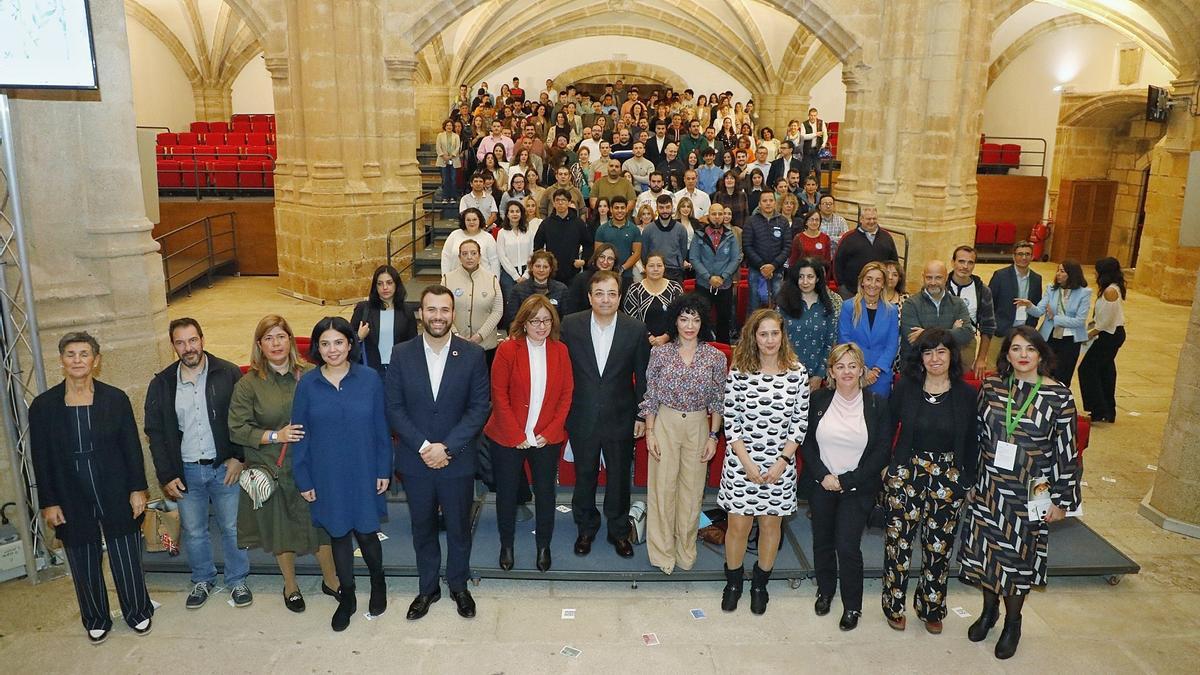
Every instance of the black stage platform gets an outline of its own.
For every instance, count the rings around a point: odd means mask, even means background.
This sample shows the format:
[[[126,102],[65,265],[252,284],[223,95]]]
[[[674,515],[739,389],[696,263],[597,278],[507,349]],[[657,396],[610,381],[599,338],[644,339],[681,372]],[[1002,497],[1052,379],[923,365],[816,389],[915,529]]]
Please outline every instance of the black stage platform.
[[[679,569],[669,576],[649,564],[644,546],[636,546],[634,558],[622,559],[603,539],[603,529],[588,557],[575,556],[572,549],[576,533],[571,512],[556,511],[556,528],[552,546],[553,568],[547,573],[538,572],[534,566],[533,520],[517,523],[514,570],[505,572],[497,564],[499,545],[493,494],[477,498],[473,519],[472,574],[476,582],[483,578],[573,581],[621,581],[634,584],[655,581],[724,581],[722,549],[699,541],[697,561],[692,571]],[[1073,518],[1051,526],[1049,549],[1049,575],[1054,576],[1102,576],[1116,584],[1124,574],[1138,574],[1140,567],[1079,519]],[[785,519],[783,544],[776,560],[774,578],[789,580],[794,588],[813,575],[811,529],[803,502],[796,515]],[[382,527],[387,539],[382,543],[385,572],[390,576],[416,576],[415,557],[410,538],[408,507],[402,497],[389,499],[389,521]],[[871,527],[865,533],[862,546],[866,578],[882,577],[884,532]],[[146,553],[143,561],[146,572],[189,573],[184,554],[172,557],[165,553]],[[257,549],[249,553],[252,574],[278,574],[274,557]],[[320,574],[314,557],[306,556],[296,560],[297,573],[307,575]],[[570,491],[565,488],[559,491],[559,505],[569,507]],[[715,490],[707,491],[704,508],[715,507]],[[915,559],[911,566],[913,576],[919,573],[919,561]],[[634,492],[633,500],[645,500],[645,492]],[[219,568],[222,555],[218,544],[215,553]],[[747,568],[756,555],[747,553]],[[220,541],[214,527],[213,542]],[[958,565],[953,565],[952,576],[958,572]]]

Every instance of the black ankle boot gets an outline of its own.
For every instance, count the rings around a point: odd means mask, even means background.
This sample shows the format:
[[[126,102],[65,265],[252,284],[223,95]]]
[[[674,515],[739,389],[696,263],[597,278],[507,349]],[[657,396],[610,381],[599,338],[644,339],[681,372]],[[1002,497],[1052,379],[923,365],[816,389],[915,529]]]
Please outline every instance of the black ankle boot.
[[[998,596],[985,593],[983,607],[979,617],[968,629],[968,637],[971,642],[979,642],[984,640],[997,621],[999,614],[999,598]]]
[[[378,616],[384,613],[387,608],[387,590],[386,579],[382,572],[371,574],[371,591],[369,603],[369,611],[372,616]]]
[[[331,621],[331,626],[334,631],[344,631],[348,626],[351,618],[357,610],[357,601],[355,593],[355,584],[343,584],[340,587],[338,607],[335,611]]]
[[[756,562],[753,568],[752,573],[752,580],[750,592],[751,600],[751,613],[758,615],[765,613],[769,598],[766,586],[770,579],[771,571],[763,571]]]
[[[744,576],[744,566],[740,566],[734,570],[724,566],[727,583],[722,593],[721,609],[726,612],[732,612],[736,610],[738,602],[743,592],[745,579]]]
[[[1006,615],[1003,629],[995,648],[994,654],[996,658],[1002,660],[1010,658],[1015,654],[1018,646],[1021,634],[1021,616],[1016,616]]]

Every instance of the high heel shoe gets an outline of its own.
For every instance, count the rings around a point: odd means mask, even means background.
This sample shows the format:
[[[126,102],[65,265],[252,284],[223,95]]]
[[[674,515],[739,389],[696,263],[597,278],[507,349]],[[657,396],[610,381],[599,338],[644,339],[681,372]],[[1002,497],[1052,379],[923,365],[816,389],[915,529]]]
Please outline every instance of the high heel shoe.
[[[502,570],[509,571],[514,567],[514,553],[512,545],[504,546],[503,544],[500,549],[499,558],[499,565]]]

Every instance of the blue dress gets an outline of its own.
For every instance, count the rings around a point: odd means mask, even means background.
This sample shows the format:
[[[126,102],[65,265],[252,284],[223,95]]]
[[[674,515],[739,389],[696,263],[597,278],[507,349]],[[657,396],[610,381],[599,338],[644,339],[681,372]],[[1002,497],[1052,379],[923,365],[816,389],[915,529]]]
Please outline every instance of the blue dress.
[[[881,300],[873,322],[869,320],[867,309],[863,309],[857,323],[854,322],[855,303],[852,298],[842,303],[839,327],[839,343],[854,342],[864,353],[866,369],[878,368],[882,371],[874,385],[867,388],[872,392],[884,398],[889,397],[893,381],[893,365],[899,345],[899,311],[897,306],[889,302]]]
[[[828,316],[819,300],[811,308],[807,308],[800,317],[794,317],[785,312],[780,311],[784,321],[784,327],[790,343],[798,358],[808,371],[810,376],[827,377],[826,363],[830,350],[838,342],[842,299],[836,294],[831,294],[832,310]]]
[[[313,369],[303,375],[296,388],[292,410],[292,423],[304,425],[305,437],[291,446],[294,480],[300,492],[316,489],[316,500],[310,505],[313,525],[324,528],[331,537],[345,536],[350,530],[366,533],[378,531],[386,510],[385,496],[376,494],[376,479],[390,479],[393,472],[393,453],[385,413],[382,381],[373,369],[354,363],[336,389],[322,374],[320,368]]]

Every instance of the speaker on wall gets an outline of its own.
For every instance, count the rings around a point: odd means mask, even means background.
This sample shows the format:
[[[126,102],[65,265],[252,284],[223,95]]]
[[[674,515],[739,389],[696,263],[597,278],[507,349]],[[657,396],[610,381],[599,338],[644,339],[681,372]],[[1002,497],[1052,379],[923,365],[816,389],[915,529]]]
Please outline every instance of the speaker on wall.
[[[1189,169],[1185,189],[1185,197],[1180,226],[1180,246],[1200,247],[1200,151],[1195,151],[1190,153]]]

